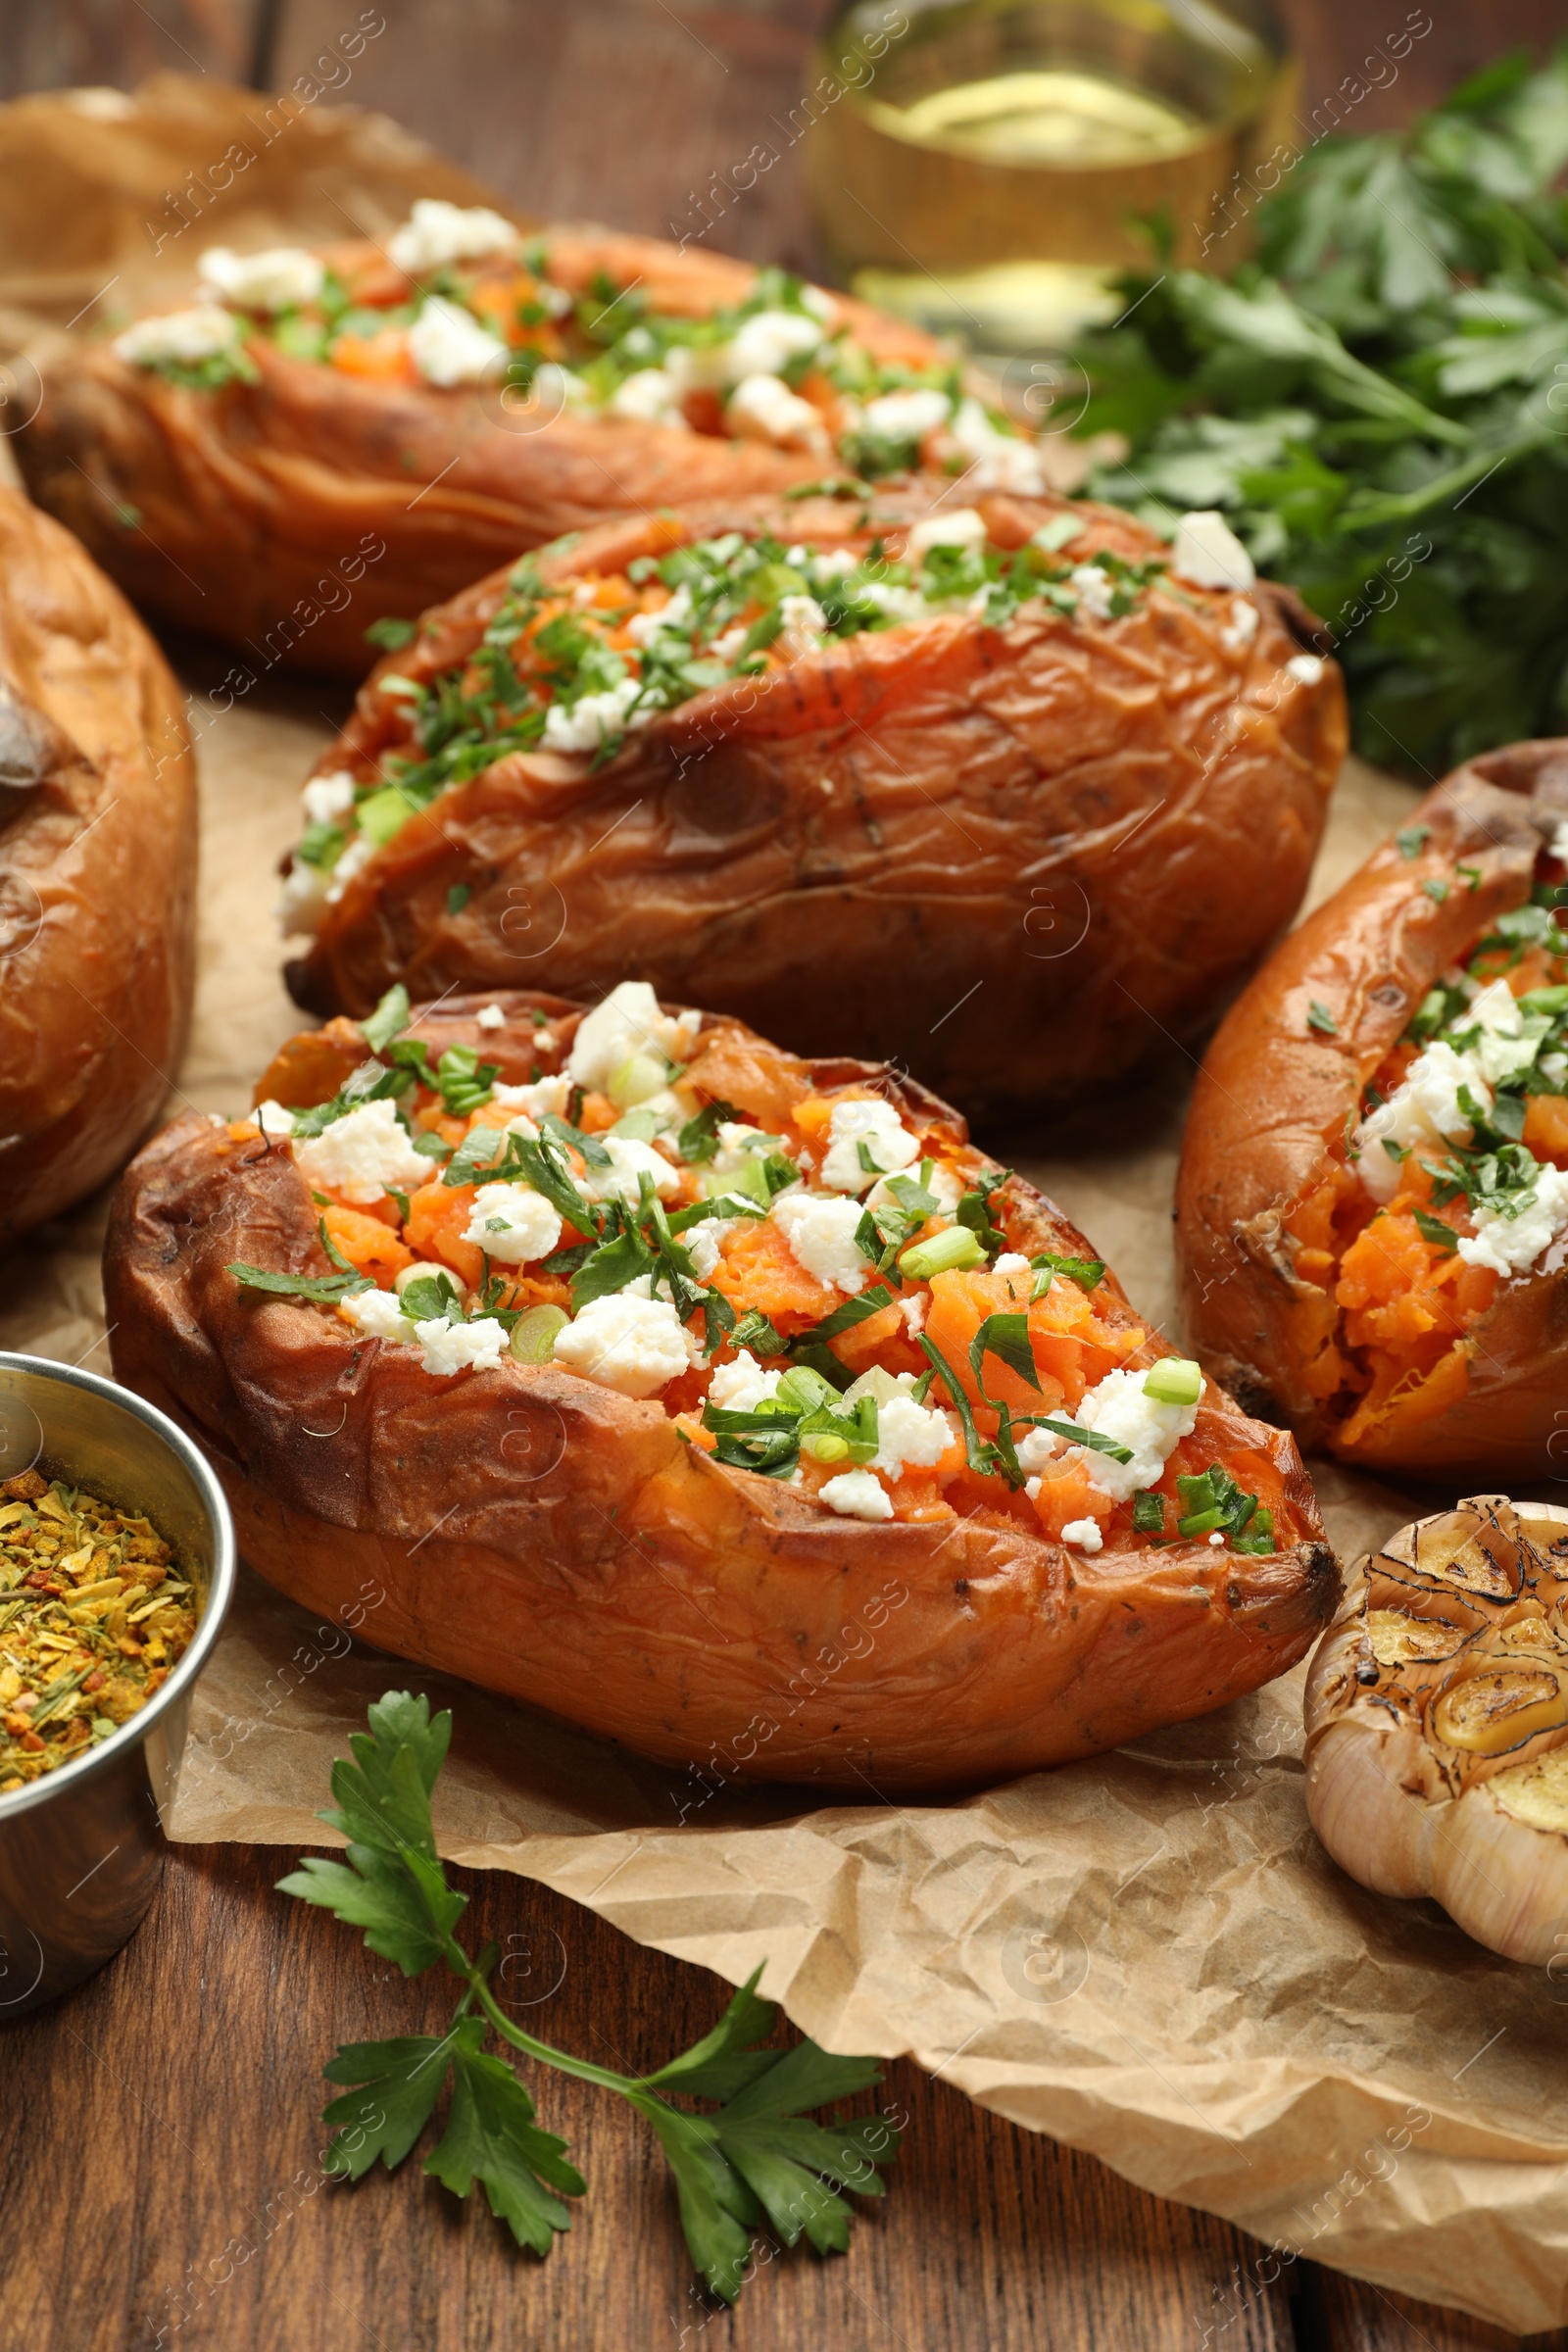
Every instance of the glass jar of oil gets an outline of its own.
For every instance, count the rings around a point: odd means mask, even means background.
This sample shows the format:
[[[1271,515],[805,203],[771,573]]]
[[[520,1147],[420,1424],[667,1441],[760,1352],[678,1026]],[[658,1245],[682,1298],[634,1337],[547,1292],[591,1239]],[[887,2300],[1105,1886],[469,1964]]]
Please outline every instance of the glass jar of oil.
[[[1201,262],[1223,218],[1227,267],[1246,249],[1222,204],[1280,136],[1295,93],[1295,67],[1268,0],[851,0],[826,33],[811,92],[819,107],[803,147],[819,229],[838,274],[857,294],[979,350],[1004,355],[1060,346],[1121,308],[1110,282],[1116,270],[1151,260],[1149,221],[1158,221],[1178,263]]]

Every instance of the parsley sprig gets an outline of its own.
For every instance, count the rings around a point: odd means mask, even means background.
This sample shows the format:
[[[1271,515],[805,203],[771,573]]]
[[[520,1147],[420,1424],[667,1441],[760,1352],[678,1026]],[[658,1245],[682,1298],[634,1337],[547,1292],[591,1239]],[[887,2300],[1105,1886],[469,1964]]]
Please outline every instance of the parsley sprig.
[[[854,2215],[843,2193],[883,2194],[879,2169],[897,2154],[900,2135],[875,2116],[823,2126],[809,2112],[873,2087],[881,2078],[874,2060],[829,2054],[808,2039],[788,2049],[760,2046],[774,2028],[775,2008],[756,1995],[760,1967],[732,1999],[718,2024],[688,2050],[648,2076],[629,2077],[577,2057],[518,2029],[498,2005],[489,1983],[502,1953],[494,1942],[473,1957],[455,1936],[468,1898],[449,1886],[433,1838],[431,1796],[451,1740],[451,1712],[432,1716],[425,1696],[391,1690],[368,1708],[368,1732],[351,1736],[352,1759],[333,1764],[334,1808],[319,1817],[349,1840],[343,1858],[307,1855],[278,1888],[363,1930],[367,1948],[413,1977],[443,1964],[463,1986],[448,2032],[343,2045],[322,2071],[330,2084],[345,2086],[323,2111],[333,2133],[324,2162],[329,2174],[358,2181],[379,2161],[392,2171],[413,2152],[451,2083],[445,2124],[422,2168],[461,2197],[478,2183],[516,2242],[544,2256],[572,2220],[566,2201],[588,2191],[562,2139],[538,2126],[534,2101],[511,2063],[484,2046],[492,2034],[526,2058],[619,2095],[651,2125],[671,2169],[691,2258],[710,2291],[733,2304],[742,2288],[754,2229],[766,2223],[789,2247],[805,2235],[819,2252],[845,2250]]]
[[[1090,339],[1080,354],[1094,390],[1080,432],[1120,431],[1130,445],[1126,462],[1100,470],[1089,487],[1167,528],[1187,509],[1224,509],[1261,568],[1296,584],[1332,630],[1350,690],[1357,750],[1436,774],[1495,743],[1559,732],[1568,703],[1568,584],[1560,560],[1568,485],[1560,387],[1568,361],[1568,211],[1559,182],[1568,155],[1568,43],[1538,73],[1524,50],[1491,64],[1405,130],[1322,139],[1295,157],[1278,190],[1254,208],[1243,184],[1203,270],[1172,268],[1168,257],[1120,282],[1126,323]]]

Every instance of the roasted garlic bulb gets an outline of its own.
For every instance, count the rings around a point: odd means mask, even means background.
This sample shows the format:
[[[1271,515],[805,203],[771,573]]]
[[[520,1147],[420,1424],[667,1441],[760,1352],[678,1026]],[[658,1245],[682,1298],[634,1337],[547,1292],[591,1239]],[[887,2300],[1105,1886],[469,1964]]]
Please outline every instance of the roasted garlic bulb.
[[[1309,1816],[1324,1845],[1353,1878],[1379,1893],[1435,1897],[1474,1938],[1512,1959],[1544,1965],[1568,1934],[1568,1508],[1476,1495],[1404,1529],[1367,1561],[1313,1657],[1306,1694],[1306,1786]]]

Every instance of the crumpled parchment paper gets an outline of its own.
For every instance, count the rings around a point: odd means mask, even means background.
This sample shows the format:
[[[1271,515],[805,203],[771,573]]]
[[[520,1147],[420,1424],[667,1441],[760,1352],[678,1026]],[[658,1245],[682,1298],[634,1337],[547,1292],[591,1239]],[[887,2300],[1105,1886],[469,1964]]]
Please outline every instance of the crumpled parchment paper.
[[[830,2047],[915,2057],[987,2106],[1098,2156],[1144,2187],[1222,2213],[1274,2247],[1236,2287],[1245,2298],[1303,2255],[1527,2333],[1568,2319],[1568,1984],[1483,1953],[1436,1909],[1366,1895],[1316,1845],[1301,1799],[1300,1670],[1229,1709],[1106,1756],[951,1804],[811,1804],[806,1791],[741,1786],[711,1757],[673,1773],[374,1649],[375,1593],[319,1626],[246,1572],[231,1622],[200,1687],[171,1831],[175,1839],[321,1843],[329,1766],[383,1688],[412,1684],[456,1711],[456,1740],[436,1805],[443,1853],[545,1882],[642,1940],[739,1982],[765,1960],[764,1991]],[[203,927],[196,1033],[171,1101],[230,1111],[249,1102],[251,1080],[298,1022],[279,984],[268,872],[297,832],[298,788],[336,715],[311,688],[264,689],[220,713],[193,695],[204,809]],[[136,101],[28,100],[0,112],[0,309],[62,321],[126,258],[126,278],[168,260],[131,251],[174,165],[193,170],[248,94],[175,87],[166,75]],[[1006,1147],[1114,1261],[1142,1313],[1169,1326],[1173,1302],[1169,1200],[1190,1071],[1176,1052],[1166,1079],[1111,1109]],[[304,182],[327,154],[393,219],[413,193],[482,195],[383,122],[305,109],[250,187],[269,234],[334,233]],[[100,1199],[46,1231],[7,1269],[0,1345],[106,1368],[96,1260],[105,1210]],[[1312,888],[1324,896],[1404,813],[1413,791],[1350,762]],[[1317,1476],[1331,1534],[1347,1564],[1430,1500],[1329,1468]],[[81,248],[47,260],[16,212],[36,159],[77,175]],[[239,199],[201,233],[242,240]]]

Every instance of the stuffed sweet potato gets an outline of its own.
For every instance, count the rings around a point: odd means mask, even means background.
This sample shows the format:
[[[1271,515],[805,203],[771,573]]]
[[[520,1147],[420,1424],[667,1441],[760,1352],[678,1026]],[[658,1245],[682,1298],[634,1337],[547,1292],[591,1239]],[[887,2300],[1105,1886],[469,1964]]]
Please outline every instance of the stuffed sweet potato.
[[[196,838],[194,774],[180,695],[155,645],[72,535],[13,492],[0,488],[0,1246],[83,1197],[119,1167],[164,1104],[184,1045],[193,984]]]
[[[150,612],[223,638],[261,662],[358,679],[369,665],[366,626],[385,616],[414,615],[517,553],[614,513],[933,465],[943,475],[972,471],[975,487],[1042,487],[1035,447],[960,384],[950,355],[929,337],[849,299],[718,256],[600,229],[553,227],[525,236],[496,213],[424,199],[387,244],[204,254],[191,303],[136,320],[107,340],[57,347],[43,364],[44,403],[18,446],[32,494],[75,528],[114,576]]]
[[[344,1019],[294,1041],[263,1079],[257,1112],[228,1125],[186,1116],[143,1152],[122,1181],[105,1253],[117,1376],[173,1414],[211,1453],[231,1496],[246,1555],[286,1593],[330,1608],[375,1578],[378,1644],[508,1692],[667,1762],[717,1758],[742,1775],[910,1788],[989,1779],[1090,1753],[1250,1690],[1300,1656],[1333,1608],[1339,1581],[1293,1441],[1253,1423],[1137,1319],[1115,1281],[1050,1202],[975,1152],[957,1115],[922,1089],[854,1060],[798,1061],[731,1020],[668,1009],[634,982],[586,1014],[555,997],[450,1000],[400,1030],[402,991],[364,1029]]]
[[[428,615],[416,640],[381,665],[305,793],[306,829],[284,890],[285,927],[316,932],[289,984],[308,1009],[365,1015],[395,981],[431,998],[448,986],[544,985],[592,1000],[633,969],[667,996],[711,1004],[777,1032],[787,1047],[899,1060],[974,1111],[1066,1098],[1108,1082],[1209,1021],[1297,908],[1346,742],[1339,673],[1299,644],[1295,608],[1267,585],[1219,588],[1191,533],[1173,551],[1126,515],[1053,499],[938,506],[919,493],[846,504],[828,498],[623,519],[527,560]]]
[[[1568,742],[1535,742],[1486,756],[1460,768],[1424,800],[1414,818],[1286,942],[1229,1014],[1202,1065],[1178,1182],[1178,1232],[1189,1333],[1250,1408],[1293,1425],[1305,1444],[1368,1465],[1449,1480],[1560,1475],[1568,1401],[1568,942],[1557,913],[1568,872]]]

